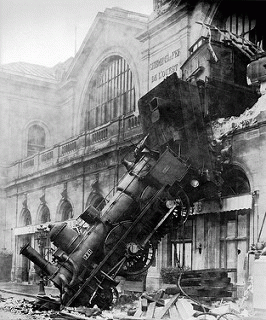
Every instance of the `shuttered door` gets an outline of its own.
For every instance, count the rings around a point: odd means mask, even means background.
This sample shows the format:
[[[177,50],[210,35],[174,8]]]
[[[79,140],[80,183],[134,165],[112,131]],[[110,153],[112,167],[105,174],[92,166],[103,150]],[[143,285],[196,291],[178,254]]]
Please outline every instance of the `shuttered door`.
[[[221,253],[220,251],[221,263],[220,267],[227,268],[233,268],[238,269],[236,273],[234,272],[229,275],[234,283],[240,285],[244,285],[245,275],[244,265],[245,261],[245,257],[248,250],[249,242],[249,210],[242,211],[238,210],[221,214],[221,224],[220,228],[221,232],[220,243]]]

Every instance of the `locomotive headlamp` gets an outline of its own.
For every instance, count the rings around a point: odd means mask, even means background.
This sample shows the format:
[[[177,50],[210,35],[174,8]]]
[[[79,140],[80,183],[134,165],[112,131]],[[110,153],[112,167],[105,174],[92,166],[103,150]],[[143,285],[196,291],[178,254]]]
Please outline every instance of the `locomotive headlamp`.
[[[197,179],[193,178],[190,182],[191,186],[194,188],[198,187],[199,185],[199,181]]]

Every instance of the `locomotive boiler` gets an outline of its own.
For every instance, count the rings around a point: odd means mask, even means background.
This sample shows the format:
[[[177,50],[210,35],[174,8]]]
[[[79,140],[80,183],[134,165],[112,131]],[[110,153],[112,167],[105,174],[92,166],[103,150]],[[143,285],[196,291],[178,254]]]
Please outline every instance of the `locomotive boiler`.
[[[182,226],[185,222],[190,211],[190,204],[197,199],[203,197],[207,189],[209,194],[216,196],[218,191],[216,179],[208,151],[207,133],[201,123],[200,118],[195,112],[201,115],[199,98],[192,101],[186,100],[187,106],[182,105],[180,96],[174,96],[173,92],[180,92],[180,86],[184,83],[175,76],[171,76],[141,99],[139,105],[143,129],[145,136],[135,149],[133,162],[123,160],[127,172],[117,185],[115,194],[100,212],[96,207],[90,206],[78,217],[76,228],[71,228],[65,223],[51,225],[49,235],[51,242],[58,248],[53,255],[54,259],[53,263],[46,260],[34,249],[28,244],[21,248],[21,253],[37,265],[48,277],[60,291],[60,303],[64,306],[75,306],[79,305],[92,306],[96,304],[102,308],[109,308],[117,297],[117,284],[116,277],[142,273],[147,270],[153,261],[156,249],[162,237],[168,233],[171,225]],[[195,94],[192,87],[191,95]]]

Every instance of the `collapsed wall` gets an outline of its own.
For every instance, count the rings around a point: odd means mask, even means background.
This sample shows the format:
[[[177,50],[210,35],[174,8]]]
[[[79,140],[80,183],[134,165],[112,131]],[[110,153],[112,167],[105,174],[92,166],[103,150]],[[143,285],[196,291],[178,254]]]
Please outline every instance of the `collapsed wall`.
[[[245,110],[241,115],[237,116],[233,116],[226,118],[219,118],[211,122],[211,126],[213,138],[217,140],[224,138],[230,134],[231,134],[237,130],[239,130],[253,127],[254,126],[265,119],[266,105],[266,95],[262,95],[254,105],[254,106]]]

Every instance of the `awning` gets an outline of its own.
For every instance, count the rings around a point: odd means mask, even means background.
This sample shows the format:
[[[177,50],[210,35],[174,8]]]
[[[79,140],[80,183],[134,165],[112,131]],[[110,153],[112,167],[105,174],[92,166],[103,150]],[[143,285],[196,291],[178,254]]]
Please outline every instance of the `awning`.
[[[243,194],[245,195],[241,195],[229,197],[225,197],[221,199],[221,207],[218,201],[213,200],[209,201],[199,201],[195,203],[194,204],[194,214],[201,214],[217,212],[226,212],[240,210],[247,210],[252,208],[252,195],[250,194]]]

